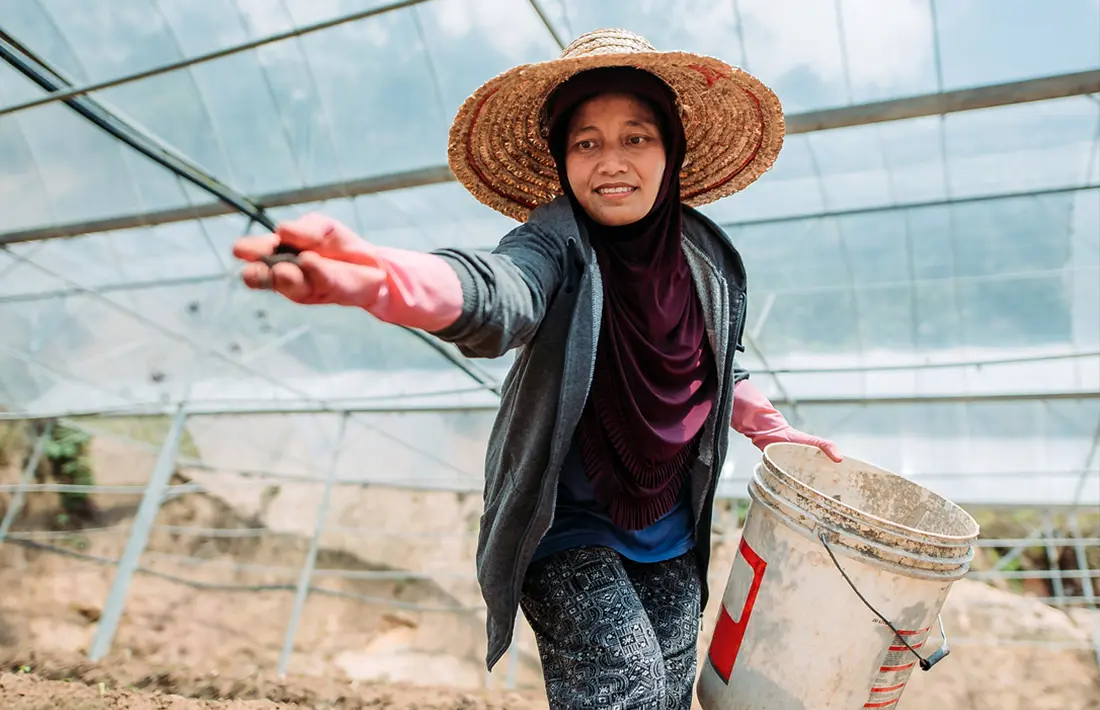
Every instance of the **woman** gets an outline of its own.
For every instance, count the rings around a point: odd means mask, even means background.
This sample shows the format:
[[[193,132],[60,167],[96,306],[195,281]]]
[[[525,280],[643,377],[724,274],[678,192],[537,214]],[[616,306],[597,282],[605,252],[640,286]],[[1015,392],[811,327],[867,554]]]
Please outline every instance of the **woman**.
[[[488,609],[488,664],[491,669],[508,647],[519,607],[535,631],[551,707],[690,708],[701,610],[706,603],[712,504],[731,426],[761,448],[774,441],[808,442],[839,461],[834,445],[791,428],[735,362],[745,320],[745,275],[741,258],[720,229],[692,208],[744,188],[772,165],[782,143],[783,117],[775,96],[754,78],[709,57],[657,52],[642,39],[620,30],[602,30],[580,37],[555,61],[518,68],[487,83],[464,104],[451,131],[450,164],[457,177],[480,201],[522,222],[490,253],[446,248],[428,254],[374,246],[329,218],[313,214],[280,226],[276,235],[242,239],[234,253],[249,262],[242,277],[251,288],[271,288],[298,303],[335,303],[363,308],[381,320],[428,331],[474,357],[496,357],[518,347],[488,447],[484,506],[477,557],[478,575]],[[297,263],[263,263],[280,242],[302,250]]]

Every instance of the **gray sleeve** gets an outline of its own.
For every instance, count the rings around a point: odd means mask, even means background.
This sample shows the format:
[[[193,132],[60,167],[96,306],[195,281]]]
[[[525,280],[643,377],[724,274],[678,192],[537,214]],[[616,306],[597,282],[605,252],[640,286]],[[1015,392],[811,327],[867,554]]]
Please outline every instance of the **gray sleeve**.
[[[564,275],[564,241],[529,222],[519,226],[505,236],[491,253],[462,249],[440,249],[433,252],[447,260],[458,275],[462,286],[464,303],[461,316],[453,324],[432,335],[456,345],[466,357],[496,358],[530,341],[538,329],[548,306]]]

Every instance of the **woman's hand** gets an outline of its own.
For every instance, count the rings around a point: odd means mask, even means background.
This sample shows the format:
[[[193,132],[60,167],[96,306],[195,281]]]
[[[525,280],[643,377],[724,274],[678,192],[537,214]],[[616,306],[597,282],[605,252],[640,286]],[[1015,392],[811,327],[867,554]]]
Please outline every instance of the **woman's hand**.
[[[756,447],[762,450],[769,444],[779,442],[803,444],[819,448],[832,460],[839,463],[842,458],[836,445],[828,440],[802,432],[790,426],[781,413],[777,411],[765,395],[747,380],[742,380],[735,385],[734,407],[731,425],[735,430],[749,438]]]
[[[321,214],[307,214],[301,218],[280,224],[275,234],[242,238],[234,244],[233,254],[247,263],[241,277],[248,288],[273,290],[299,304],[328,304],[361,307],[385,322],[437,333],[455,322],[462,313],[464,301],[462,285],[455,271],[444,259],[434,254],[373,245],[336,220]],[[294,261],[278,261],[270,266],[262,260],[272,255],[281,243],[301,250]]]
[[[387,276],[378,256],[378,248],[364,240],[348,227],[325,215],[308,214],[300,218],[279,224],[275,234],[240,238],[233,246],[234,256],[248,262],[242,272],[242,279],[249,288],[276,291],[290,300],[302,304],[333,304],[369,308],[376,300]],[[270,256],[281,243],[301,250],[296,261],[285,261],[269,266],[261,261],[262,257]]]
[[[839,463],[842,459],[836,444],[828,440],[803,432],[786,424],[765,433],[761,433],[752,437],[753,444],[762,450],[769,444],[779,442],[802,444],[818,448],[833,461]]]

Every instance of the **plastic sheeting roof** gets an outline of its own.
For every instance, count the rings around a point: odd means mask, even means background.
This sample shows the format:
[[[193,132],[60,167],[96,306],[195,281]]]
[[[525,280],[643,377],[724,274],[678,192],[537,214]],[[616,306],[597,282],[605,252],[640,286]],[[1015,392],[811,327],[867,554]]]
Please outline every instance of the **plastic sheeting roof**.
[[[705,209],[727,228],[746,260],[750,279],[749,346],[742,361],[794,419],[881,463],[932,477],[967,471],[988,475],[983,483],[955,481],[977,499],[994,497],[999,473],[1012,470],[1018,499],[1063,474],[1071,484],[1043,488],[1057,500],[1072,498],[1079,472],[1096,468],[1095,439],[1100,427],[1100,97],[1091,94],[791,135],[774,170],[749,189]],[[601,2],[574,0],[433,0],[94,93],[93,97],[245,195],[265,195],[444,166],[447,128],[460,102],[484,80],[518,63],[551,59],[579,32],[602,26],[629,27],[663,49],[701,50],[747,68],[774,88],[791,114],[1100,69],[1100,3],[1095,0],[930,2],[926,0],[724,0]],[[494,398],[423,342],[348,309],[299,307],[238,286],[228,245],[251,227],[234,215],[8,245],[0,253],[0,409],[31,416],[127,409],[151,412],[184,400],[205,413],[338,408],[437,408],[488,422]],[[77,85],[112,79],[382,5],[361,0],[115,0],[23,0],[0,7],[0,27]],[[213,199],[56,102],[0,116],[0,234],[205,204]],[[420,249],[446,245],[490,248],[513,224],[478,204],[451,181],[270,210],[276,218],[318,208],[346,221],[375,242]],[[0,62],[0,109],[43,95],[26,77]],[[476,363],[500,379],[511,359]]]

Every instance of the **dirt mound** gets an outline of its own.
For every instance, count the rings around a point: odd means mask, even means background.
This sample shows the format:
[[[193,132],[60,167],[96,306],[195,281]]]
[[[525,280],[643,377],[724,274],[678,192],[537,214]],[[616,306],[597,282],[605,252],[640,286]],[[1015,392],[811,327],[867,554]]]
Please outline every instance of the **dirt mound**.
[[[352,506],[346,511],[331,510],[290,663],[291,672],[363,680],[422,683],[426,666],[434,669],[428,683],[473,689],[486,686],[484,624],[480,593],[473,579],[473,535],[460,535],[481,515],[473,497],[444,492],[422,492],[372,487],[368,493],[340,489],[332,497]],[[139,656],[157,665],[240,672],[276,667],[314,523],[318,486],[282,491],[263,506],[241,505],[223,479],[182,468],[172,479],[173,492],[201,486],[205,492],[167,496],[135,577],[109,659]],[[45,652],[87,652],[115,572],[101,562],[121,557],[138,498],[96,493],[89,496],[97,513],[93,521],[59,520],[60,496],[54,493],[31,493],[13,529],[14,536],[31,535],[34,540],[11,540],[0,548],[0,586],[10,591],[0,596],[0,646],[30,645]],[[90,448],[97,485],[143,486],[156,454],[107,437],[95,437]],[[541,673],[531,639],[520,634],[526,644],[490,679],[493,684],[512,678],[518,687],[541,687]],[[9,447],[8,466],[0,465],[0,481],[17,481],[25,452]],[[434,579],[402,579],[401,572],[438,574]],[[241,491],[254,493],[267,488],[242,479]],[[286,509],[278,515],[264,513],[275,500]],[[408,537],[393,537],[378,531],[408,529]],[[58,548],[79,554],[81,558],[58,556]],[[4,510],[7,496],[0,492],[0,510]]]
[[[144,571],[134,577],[121,623],[107,661],[113,665],[137,659],[160,668],[177,668],[240,677],[277,667],[299,574],[309,544],[299,536],[256,530],[263,535],[221,538],[175,532],[181,525],[190,529],[245,530],[256,525],[210,495],[192,494],[166,502],[157,519],[160,529],[151,538],[141,562]],[[377,579],[355,575],[392,571],[341,550],[321,549],[316,569],[340,570],[348,576],[317,577],[305,606],[290,660],[290,672],[338,681],[352,680],[441,685],[475,690],[485,684],[483,622],[477,613],[445,611],[460,605],[454,597],[428,580]],[[102,521],[118,521],[94,530],[74,530],[43,540],[53,551],[25,547],[22,540],[10,540],[0,548],[0,598],[0,648],[30,647],[45,653],[88,653],[115,571],[93,560],[118,559],[128,536],[129,506],[118,511],[106,497],[99,505]],[[21,518],[16,531],[51,528],[50,507],[40,502],[34,514]],[[517,681],[534,685],[538,668],[521,661]]]
[[[76,654],[45,654],[19,650],[0,656],[0,706],[8,710],[158,710],[162,709],[181,710],[254,710],[273,708],[308,708],[312,710],[413,710],[533,710],[546,707],[538,697],[517,692],[470,691],[391,684],[351,683],[312,678],[291,677],[281,680],[269,674],[229,677],[175,669],[157,669],[139,660],[97,666]]]

